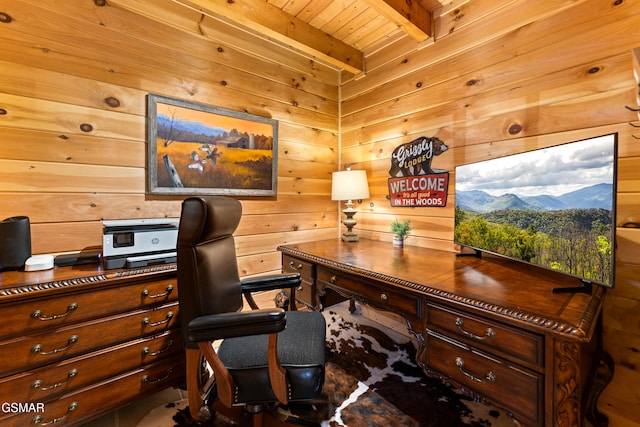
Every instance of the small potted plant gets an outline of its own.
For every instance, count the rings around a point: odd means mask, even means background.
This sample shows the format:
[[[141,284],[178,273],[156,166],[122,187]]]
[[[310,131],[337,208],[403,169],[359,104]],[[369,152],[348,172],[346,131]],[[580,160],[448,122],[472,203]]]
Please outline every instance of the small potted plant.
[[[410,224],[411,220],[410,219],[400,222],[396,219],[391,223],[391,230],[394,235],[393,238],[393,245],[396,247],[404,247],[404,240],[407,235],[412,229]]]

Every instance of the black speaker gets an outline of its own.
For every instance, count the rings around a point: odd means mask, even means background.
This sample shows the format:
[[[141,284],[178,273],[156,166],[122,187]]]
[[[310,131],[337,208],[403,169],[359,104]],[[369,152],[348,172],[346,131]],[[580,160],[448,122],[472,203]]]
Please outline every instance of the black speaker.
[[[0,223],[0,271],[23,268],[27,259],[32,256],[31,249],[31,239],[29,218],[25,216],[18,216],[5,219]]]

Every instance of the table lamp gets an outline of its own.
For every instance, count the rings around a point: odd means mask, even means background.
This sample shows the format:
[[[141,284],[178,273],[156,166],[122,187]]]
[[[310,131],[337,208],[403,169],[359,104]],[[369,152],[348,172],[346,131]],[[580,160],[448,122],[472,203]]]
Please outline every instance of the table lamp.
[[[347,170],[334,172],[332,174],[332,188],[331,199],[339,201],[346,200],[346,208],[342,211],[346,216],[342,223],[347,227],[347,232],[343,233],[342,240],[347,242],[358,241],[358,236],[352,230],[356,223],[353,217],[357,211],[353,207],[354,205],[352,200],[356,200],[365,199],[370,197],[366,173],[366,170],[351,170],[348,167]]]

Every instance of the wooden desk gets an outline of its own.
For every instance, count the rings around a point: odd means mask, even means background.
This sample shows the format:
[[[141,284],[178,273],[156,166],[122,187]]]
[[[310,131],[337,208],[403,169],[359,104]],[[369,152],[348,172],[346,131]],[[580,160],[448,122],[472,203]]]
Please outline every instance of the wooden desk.
[[[278,248],[283,253],[283,271],[301,271],[303,284],[296,294],[299,301],[315,309],[322,309],[324,300],[331,290],[346,298],[400,314],[406,319],[408,328],[418,341],[417,361],[425,371],[469,390],[474,397],[491,400],[511,413],[516,424],[536,426],[581,426],[585,415],[596,425],[603,416],[594,409],[598,394],[610,378],[610,370],[594,381],[595,370],[602,371],[601,350],[601,309],[606,289],[595,285],[592,293],[553,294],[553,287],[576,286],[575,279],[550,271],[488,255],[481,257],[458,257],[453,253],[415,247],[395,248],[389,243],[365,240],[358,242],[343,242],[338,239],[282,246]],[[595,394],[585,393],[590,388]]]

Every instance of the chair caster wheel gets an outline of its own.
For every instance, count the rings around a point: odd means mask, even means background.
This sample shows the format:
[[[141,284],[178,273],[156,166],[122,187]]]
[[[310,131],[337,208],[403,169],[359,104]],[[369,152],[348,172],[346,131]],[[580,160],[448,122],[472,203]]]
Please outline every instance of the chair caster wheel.
[[[210,420],[212,416],[210,409],[206,406],[202,406],[199,411],[198,413],[198,417],[200,421],[206,422]]]

